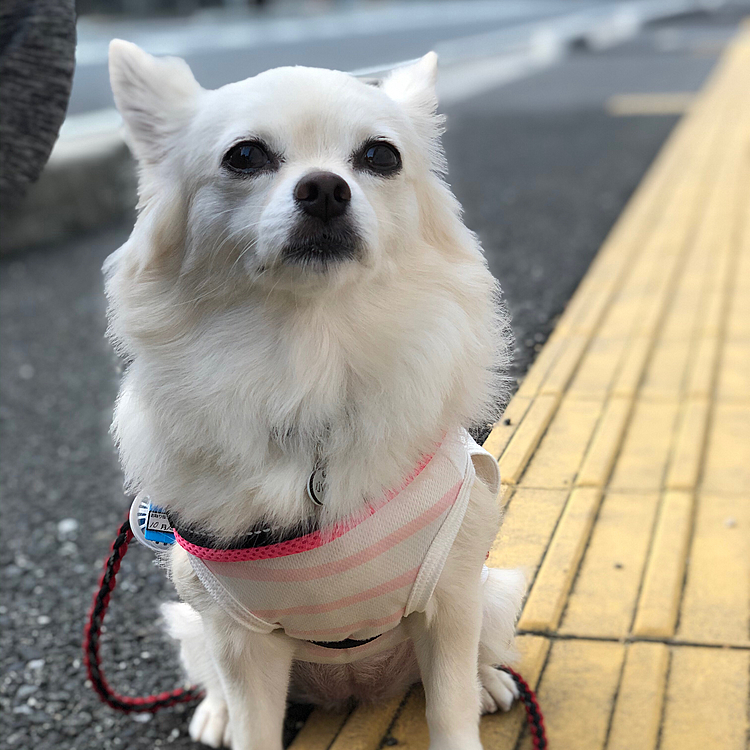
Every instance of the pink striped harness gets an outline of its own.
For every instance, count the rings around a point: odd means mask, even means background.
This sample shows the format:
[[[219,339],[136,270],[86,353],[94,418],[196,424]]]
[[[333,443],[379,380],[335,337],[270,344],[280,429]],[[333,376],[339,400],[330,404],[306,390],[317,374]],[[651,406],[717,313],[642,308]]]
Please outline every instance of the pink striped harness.
[[[433,456],[421,465],[399,490],[391,493],[361,516],[326,531],[316,531],[293,539],[265,546],[226,550],[201,547],[186,540],[175,530],[175,539],[187,552],[196,574],[217,602],[238,622],[256,632],[269,633],[277,629],[300,641],[296,659],[324,663],[346,663],[384,650],[408,638],[400,621],[411,613],[425,610],[463,520],[476,474],[497,494],[500,482],[498,463],[462,429],[448,434]],[[319,644],[341,642],[349,639],[365,642],[350,648],[332,648]]]

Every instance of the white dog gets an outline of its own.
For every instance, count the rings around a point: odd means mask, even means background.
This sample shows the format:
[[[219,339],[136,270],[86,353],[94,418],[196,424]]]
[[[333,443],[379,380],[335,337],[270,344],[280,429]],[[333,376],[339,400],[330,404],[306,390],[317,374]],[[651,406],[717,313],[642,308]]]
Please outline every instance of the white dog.
[[[279,750],[287,696],[331,707],[353,700],[382,700],[422,678],[432,750],[478,750],[480,713],[509,708],[516,693],[511,679],[492,666],[512,660],[514,625],[526,585],[519,571],[480,571],[499,526],[496,466],[462,428],[496,417],[508,354],[508,325],[478,241],[461,221],[460,208],[445,181],[435,94],[436,56],[431,53],[375,86],[338,71],[283,67],[211,92],[200,87],[182,59],[155,59],[131,44],[115,40],[110,47],[111,85],[141,172],[139,215],[131,237],[105,264],[111,337],[131,363],[117,403],[113,425],[128,484],[166,509],[179,533],[168,563],[183,603],[164,607],[170,631],[180,642],[187,675],[207,690],[189,728],[195,741],[242,750]]]

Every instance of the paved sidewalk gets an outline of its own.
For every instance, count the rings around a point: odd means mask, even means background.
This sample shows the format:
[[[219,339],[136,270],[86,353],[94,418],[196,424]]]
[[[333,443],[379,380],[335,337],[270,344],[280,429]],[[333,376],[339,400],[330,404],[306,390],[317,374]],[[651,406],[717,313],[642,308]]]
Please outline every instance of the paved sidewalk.
[[[672,135],[619,220],[512,402],[484,445],[500,459],[506,519],[489,561],[497,567],[527,566],[532,585],[520,622],[521,673],[538,688],[552,750],[744,750],[747,743],[750,647],[750,213],[750,26],[746,26],[691,109]],[[348,716],[314,712],[294,742],[293,750],[373,750],[388,745],[415,750],[429,747],[422,689],[414,688],[406,697],[378,707],[358,707]],[[486,749],[531,748],[521,707],[484,718],[481,731]]]

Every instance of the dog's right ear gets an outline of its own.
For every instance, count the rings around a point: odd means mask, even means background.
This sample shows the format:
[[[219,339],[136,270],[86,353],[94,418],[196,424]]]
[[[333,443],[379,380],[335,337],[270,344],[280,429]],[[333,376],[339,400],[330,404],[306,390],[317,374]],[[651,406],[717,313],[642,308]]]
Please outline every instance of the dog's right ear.
[[[394,69],[383,81],[382,88],[383,92],[403,107],[429,150],[433,168],[436,172],[444,172],[446,167],[439,141],[443,128],[444,116],[437,114],[438,102],[436,92],[437,66],[438,59],[436,52],[429,52],[414,63]]]
[[[170,136],[179,131],[192,116],[201,89],[184,59],[171,57],[157,58],[150,55],[134,44],[116,38],[109,45],[109,65],[110,79],[116,105],[125,122],[129,144],[141,166],[159,163],[169,146]]]
[[[415,62],[401,67],[395,68],[383,82],[382,87],[386,94],[406,108],[414,118],[432,117],[436,112],[438,103],[436,92],[436,88],[438,57],[435,52],[429,52]]]

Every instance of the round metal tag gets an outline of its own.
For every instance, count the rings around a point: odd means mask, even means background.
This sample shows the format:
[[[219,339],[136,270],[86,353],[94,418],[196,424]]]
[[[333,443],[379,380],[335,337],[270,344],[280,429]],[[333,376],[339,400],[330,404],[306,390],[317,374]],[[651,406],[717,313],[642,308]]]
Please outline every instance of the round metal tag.
[[[326,475],[324,467],[318,466],[312,472],[307,484],[307,493],[311,501],[318,506],[322,506],[324,501],[326,482]]]

